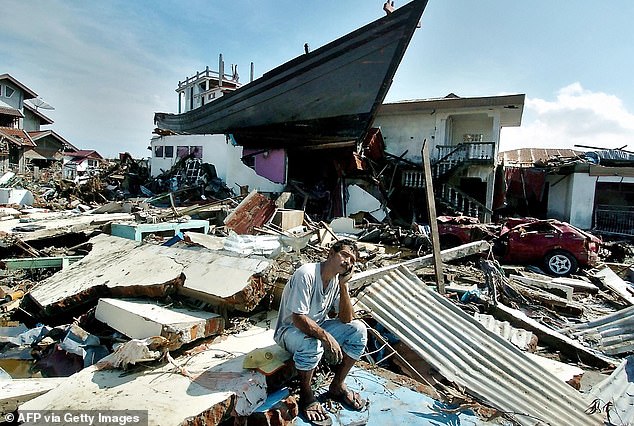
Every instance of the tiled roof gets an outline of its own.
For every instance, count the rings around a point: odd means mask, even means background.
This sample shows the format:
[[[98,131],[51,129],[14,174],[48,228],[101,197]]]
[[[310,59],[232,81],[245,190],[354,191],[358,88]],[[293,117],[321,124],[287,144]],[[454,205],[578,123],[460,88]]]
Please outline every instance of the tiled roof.
[[[18,144],[22,146],[29,147],[35,147],[36,145],[32,140],[27,132],[21,129],[17,129],[5,127],[0,127],[0,134],[8,138]]]
[[[24,117],[24,116],[21,111],[4,102],[0,101],[0,114],[8,115],[18,117]]]
[[[103,158],[99,153],[94,150],[76,150],[78,151],[68,152],[67,151],[66,155],[74,157],[76,159],[82,159],[86,158],[97,159],[103,159]]]

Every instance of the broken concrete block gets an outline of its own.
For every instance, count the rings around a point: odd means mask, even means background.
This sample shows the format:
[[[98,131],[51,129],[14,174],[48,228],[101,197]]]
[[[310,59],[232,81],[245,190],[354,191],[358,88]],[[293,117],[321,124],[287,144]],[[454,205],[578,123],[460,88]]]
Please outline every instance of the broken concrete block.
[[[355,223],[354,219],[346,217],[340,217],[334,219],[330,222],[330,226],[333,232],[337,233],[341,233],[357,235],[365,231],[355,227]]]
[[[175,293],[180,293],[213,304],[245,311],[251,311],[265,295],[265,279],[261,276],[272,262],[261,258],[247,258],[235,257],[200,249],[182,249],[158,246],[101,234],[89,240],[93,247],[86,257],[37,284],[27,296],[48,316],[85,304],[93,303],[98,297],[160,297]]]
[[[198,339],[218,334],[224,330],[224,319],[216,314],[204,311],[163,307],[151,302],[102,298],[98,302],[95,314],[96,319],[106,324],[125,335],[134,339],[143,339],[154,336],[162,336],[169,340],[168,350],[173,350]]]
[[[247,330],[220,342],[191,349],[192,353],[184,354],[171,362],[152,369],[135,370],[123,375],[120,370],[104,369],[94,366],[86,368],[74,375],[72,380],[65,381],[56,388],[20,406],[19,411],[40,410],[102,410],[106,407],[112,410],[148,410],[149,425],[219,424],[230,415],[248,416],[266,400],[267,392],[266,376],[254,370],[245,370],[242,365],[245,354],[256,348],[273,344],[273,329],[262,327],[252,326]]]

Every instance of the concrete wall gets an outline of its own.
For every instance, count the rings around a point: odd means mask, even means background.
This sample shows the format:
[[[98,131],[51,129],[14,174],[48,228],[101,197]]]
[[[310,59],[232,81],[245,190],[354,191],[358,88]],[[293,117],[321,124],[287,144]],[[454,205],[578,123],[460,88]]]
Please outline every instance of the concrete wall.
[[[24,92],[17,86],[13,84],[8,80],[1,80],[0,85],[2,87],[0,95],[0,100],[5,103],[18,110],[22,110],[22,106],[24,98]],[[11,88],[15,91],[10,98],[5,97],[5,85]]]
[[[412,113],[407,115],[377,115],[373,127],[380,127],[385,143],[387,152],[394,155],[399,156],[407,150],[407,153],[404,158],[417,164],[422,164],[422,159],[421,152],[423,140],[427,138],[432,144],[435,137],[435,131],[436,119],[433,115]],[[430,156],[434,157],[435,149],[430,149]]]
[[[595,202],[596,182],[629,183],[634,183],[634,178],[615,176],[591,176],[587,173],[575,173],[567,176],[553,175],[547,176],[546,180],[549,184],[548,205],[547,214],[549,218],[553,218],[571,223],[573,225],[583,229],[591,229]]]
[[[202,162],[214,165],[219,178],[224,181],[229,188],[233,189],[234,193],[240,194],[240,186],[248,186],[249,190],[257,190],[261,192],[282,192],[285,186],[283,183],[277,183],[256,174],[255,170],[248,167],[241,161],[243,148],[239,146],[235,146],[228,142],[225,135],[175,135],[155,137],[151,141],[152,156],[150,162],[151,174],[154,178],[164,171],[169,171],[178,159],[176,155],[178,146],[202,146]],[[173,158],[156,158],[156,145],[173,147]],[[285,169],[286,163],[280,161],[279,156],[275,156],[275,162]],[[287,171],[284,170],[284,177]]]
[[[399,156],[407,151],[404,158],[417,164],[421,164],[422,160],[421,152],[423,140],[427,139],[430,144],[430,157],[432,161],[438,159],[439,155],[436,146],[457,145],[462,142],[463,134],[483,134],[483,142],[492,142],[496,143],[495,154],[499,150],[500,120],[498,111],[472,111],[446,110],[432,113],[426,112],[409,112],[396,115],[378,113],[373,125],[380,128],[385,141],[387,152]]]
[[[36,115],[28,109],[24,108],[23,112],[25,116],[23,120],[23,129],[27,131],[41,131],[41,118]]]
[[[446,145],[457,145],[463,142],[463,134],[483,134],[483,142],[494,142],[492,124],[493,126],[493,120],[485,114],[474,114],[472,115],[456,115],[452,116],[452,140]]]

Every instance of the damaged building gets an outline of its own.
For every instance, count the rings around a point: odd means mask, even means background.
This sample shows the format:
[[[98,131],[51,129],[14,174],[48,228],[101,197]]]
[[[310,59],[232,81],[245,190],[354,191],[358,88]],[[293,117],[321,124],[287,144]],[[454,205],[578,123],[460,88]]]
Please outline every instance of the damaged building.
[[[586,153],[585,164],[563,161],[544,171],[539,179],[526,178],[545,164],[532,160],[527,171],[510,171],[515,163],[499,149],[501,128],[520,125],[525,95],[461,98],[457,96],[383,104],[388,87],[422,16],[427,1],[415,0],[395,10],[386,2],[387,16],[240,85],[235,71],[226,75],[221,59],[218,74],[207,69],[178,83],[179,114],[155,113],[156,135],[151,141],[150,169],[124,154],[82,193],[68,185],[68,209],[4,206],[0,211],[0,416],[21,420],[29,413],[100,412],[106,409],[137,416],[146,425],[301,425],[298,376],[291,356],[273,341],[281,295],[291,275],[302,263],[323,261],[336,240],[354,239],[360,250],[349,285],[356,318],[368,326],[368,346],[346,380],[346,387],[362,394],[369,403],[358,412],[327,396],[327,384],[336,368],[320,362],[312,385],[335,425],[419,424],[532,425],[628,425],[634,421],[631,372],[634,348],[631,317],[634,271],[627,256],[607,259],[605,242],[584,230],[611,199],[603,193],[619,190],[626,172],[616,180]],[[500,250],[539,237],[545,246],[556,235],[567,235],[590,260],[563,271],[562,243],[535,259],[502,256]],[[503,206],[518,208],[532,189],[534,201],[562,221],[515,218],[500,224],[490,222]],[[74,163],[89,170],[101,158],[93,151],[75,150]],[[591,212],[576,186],[595,182]],[[449,245],[440,242],[450,231],[457,236]],[[502,201],[497,200],[499,184],[505,191]]]

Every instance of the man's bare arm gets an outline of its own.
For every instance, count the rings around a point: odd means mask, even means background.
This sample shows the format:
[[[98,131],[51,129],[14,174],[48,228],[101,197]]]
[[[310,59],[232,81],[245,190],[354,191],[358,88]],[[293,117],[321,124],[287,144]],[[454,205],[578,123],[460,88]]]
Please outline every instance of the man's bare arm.
[[[354,310],[351,301],[348,288],[348,282],[351,278],[351,274],[347,275],[340,276],[339,281],[339,312],[338,316],[339,320],[343,323],[347,323],[351,322],[354,318]]]

